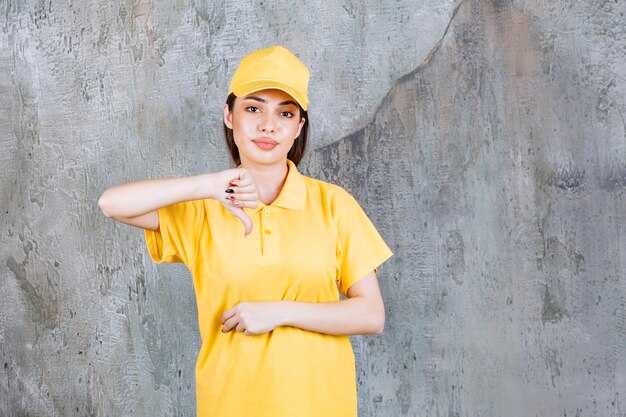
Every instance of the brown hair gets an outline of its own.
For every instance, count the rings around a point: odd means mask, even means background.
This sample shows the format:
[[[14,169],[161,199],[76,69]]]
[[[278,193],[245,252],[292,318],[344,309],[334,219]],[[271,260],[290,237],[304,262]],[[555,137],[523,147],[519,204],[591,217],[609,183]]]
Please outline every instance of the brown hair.
[[[306,149],[309,123],[307,111],[303,110],[299,104],[300,120],[303,116],[306,119],[298,137],[294,142],[291,149],[288,153],[287,158],[293,162],[297,166],[303,157]],[[232,129],[228,128],[224,122],[224,134],[227,146],[232,158],[236,165],[242,164],[241,163],[239,151],[234,140]],[[226,104],[228,105],[228,110],[232,112],[234,102],[237,97],[233,92],[227,98]]]

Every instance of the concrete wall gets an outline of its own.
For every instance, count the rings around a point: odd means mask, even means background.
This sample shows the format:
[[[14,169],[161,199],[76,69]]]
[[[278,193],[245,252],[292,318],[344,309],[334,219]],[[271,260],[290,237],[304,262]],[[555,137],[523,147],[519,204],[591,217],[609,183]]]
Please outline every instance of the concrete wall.
[[[147,256],[141,231],[106,219],[97,208],[97,197],[109,185],[138,179],[190,175],[230,167],[222,136],[221,108],[230,77],[245,52],[274,43],[286,44],[311,68],[311,150],[299,168],[304,174],[340,184],[355,195],[396,254],[378,272],[388,316],[383,336],[352,336],[357,361],[360,416],[626,416],[626,68],[625,3],[617,1],[391,1],[293,2],[112,2],[3,1],[0,6],[0,416],[191,416],[195,414],[194,367],[198,344],[195,303],[188,270],[178,265],[155,266]]]

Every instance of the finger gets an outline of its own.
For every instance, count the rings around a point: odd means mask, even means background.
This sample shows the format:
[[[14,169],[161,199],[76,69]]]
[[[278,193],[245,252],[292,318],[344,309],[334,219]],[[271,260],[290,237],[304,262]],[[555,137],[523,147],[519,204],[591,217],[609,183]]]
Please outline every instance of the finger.
[[[224,324],[230,317],[234,316],[235,313],[233,308],[226,310],[223,314],[221,318],[221,323]]]
[[[257,199],[250,201],[252,200],[242,200],[238,199],[234,198],[236,199],[230,199],[231,204],[236,208],[242,208],[246,207],[249,208],[253,208],[257,207],[258,203]]]
[[[244,178],[242,177],[242,173],[240,169],[235,170],[233,173],[234,178],[231,179],[229,183],[229,184],[234,185],[240,185],[242,182]]]
[[[254,183],[254,179],[249,171],[246,169],[239,168],[239,177],[236,182],[240,185],[247,185],[252,184]]]
[[[227,332],[235,329],[238,324],[239,326],[240,318],[235,314],[225,321],[223,328],[223,332]]]
[[[234,185],[229,188],[234,193],[247,193],[254,192],[256,191],[256,187],[252,183],[250,184],[242,184]],[[225,192],[229,192],[228,190]]]
[[[247,185],[232,185],[225,190],[225,194],[222,196],[226,199],[230,199],[232,196],[239,197],[245,195],[246,199],[250,199],[255,200],[258,198],[258,192],[254,184]]]
[[[234,324],[232,319],[228,319],[224,324],[222,328],[222,332],[225,332],[223,333],[230,331]]]
[[[239,180],[248,179],[252,178],[251,177],[250,171],[245,168],[237,168],[239,176],[238,177]]]
[[[248,196],[242,198],[239,196],[230,195],[225,197],[224,196],[225,204],[227,205],[226,201],[230,202],[232,207],[238,208],[249,207],[253,208],[257,206],[258,203],[256,199],[253,199]]]
[[[233,193],[237,192],[252,192],[256,190],[254,183],[246,183],[238,181],[238,182],[233,181],[229,184],[229,188],[225,191]],[[233,191],[229,191],[230,188]]]
[[[253,226],[252,221],[248,215],[241,208],[237,210],[236,207],[234,211],[233,210],[233,215],[239,219],[244,224],[245,234],[246,235],[250,234],[252,232]]]
[[[233,194],[231,198],[228,199],[232,201],[233,202],[235,202],[240,201],[238,202],[254,203],[256,204],[258,199],[258,195],[255,193],[243,193],[241,194]],[[246,205],[246,207],[251,207],[250,205]],[[252,206],[256,208],[256,205]]]

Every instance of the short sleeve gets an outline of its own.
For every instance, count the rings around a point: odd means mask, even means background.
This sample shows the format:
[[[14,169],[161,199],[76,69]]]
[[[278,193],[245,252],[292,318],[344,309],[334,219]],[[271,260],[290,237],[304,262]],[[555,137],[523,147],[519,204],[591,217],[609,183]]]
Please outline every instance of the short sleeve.
[[[378,272],[378,267],[394,254],[382,238],[373,224],[354,197],[348,193],[346,203],[337,218],[337,223],[340,254],[340,276],[338,282],[338,287],[342,294],[346,295],[348,288],[372,271]]]
[[[149,254],[155,263],[172,262],[188,264],[190,260],[194,255],[197,244],[197,240],[205,214],[203,200],[192,200],[178,203],[158,209],[159,223],[159,230],[155,231],[144,229],[144,233]]]

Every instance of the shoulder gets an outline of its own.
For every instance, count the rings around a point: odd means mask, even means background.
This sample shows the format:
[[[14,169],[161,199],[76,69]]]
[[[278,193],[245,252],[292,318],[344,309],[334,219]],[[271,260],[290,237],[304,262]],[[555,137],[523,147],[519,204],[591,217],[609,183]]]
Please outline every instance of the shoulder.
[[[205,198],[207,199],[196,200],[197,203],[202,205],[204,209],[206,217],[222,216],[229,212],[219,200],[213,199]]]
[[[206,217],[213,216],[218,213],[223,206],[218,201],[211,199],[198,199],[196,200],[189,200],[172,204],[172,205],[159,209],[159,213],[166,214],[173,218],[187,222],[189,221],[200,222]]]
[[[356,201],[352,195],[343,187],[337,184],[302,175],[306,185],[307,191],[307,195],[311,198],[318,200],[326,207],[331,209],[335,212],[343,210],[347,207],[353,205]]]

